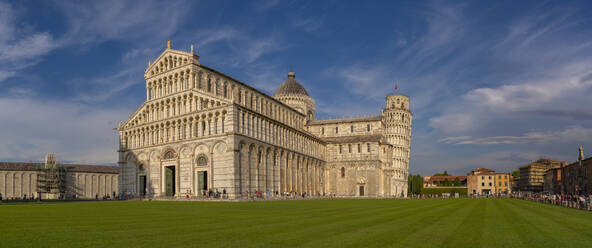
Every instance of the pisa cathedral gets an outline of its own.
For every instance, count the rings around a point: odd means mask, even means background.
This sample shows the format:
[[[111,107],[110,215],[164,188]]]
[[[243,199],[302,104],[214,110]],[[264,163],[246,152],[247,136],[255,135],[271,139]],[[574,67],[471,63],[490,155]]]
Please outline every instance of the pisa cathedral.
[[[166,50],[145,70],[146,100],[124,123],[119,124],[119,159],[120,173],[119,188],[121,194],[142,195],[149,197],[175,197],[198,196],[209,190],[225,192],[232,198],[245,197],[259,191],[274,194],[285,192],[321,196],[331,192],[339,196],[358,197],[380,197],[407,196],[412,114],[409,108],[409,97],[398,94],[386,95],[386,105],[379,116],[322,120],[315,119],[315,103],[302,85],[297,82],[295,72],[289,71],[287,78],[271,96],[229,76],[199,63],[199,57],[192,49],[188,52],[171,49],[169,41]]]

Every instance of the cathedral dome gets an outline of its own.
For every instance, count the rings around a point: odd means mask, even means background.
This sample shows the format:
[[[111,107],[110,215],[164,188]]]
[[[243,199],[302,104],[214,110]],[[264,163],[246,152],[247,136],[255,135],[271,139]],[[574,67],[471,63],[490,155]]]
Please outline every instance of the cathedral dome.
[[[288,80],[287,80],[282,84],[277,89],[274,94],[274,97],[276,97],[284,95],[302,95],[309,96],[307,92],[303,86],[295,80],[295,74],[291,69],[288,75]]]

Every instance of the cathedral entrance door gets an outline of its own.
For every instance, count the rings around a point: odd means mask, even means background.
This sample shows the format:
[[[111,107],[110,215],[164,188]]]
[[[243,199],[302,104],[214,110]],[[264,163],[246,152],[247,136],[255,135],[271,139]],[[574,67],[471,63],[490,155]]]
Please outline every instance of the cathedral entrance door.
[[[359,196],[364,196],[364,186],[359,186]]]
[[[165,174],[166,184],[165,182],[166,188],[166,196],[174,196],[175,192],[175,166],[168,166],[164,168],[166,169],[165,170],[166,176]]]
[[[139,189],[139,193],[141,196],[145,196],[146,194],[146,177],[147,176],[143,175],[139,177],[139,184],[140,188]]]
[[[199,171],[198,174],[198,187],[199,193],[202,193],[208,189],[207,180],[207,171]]]

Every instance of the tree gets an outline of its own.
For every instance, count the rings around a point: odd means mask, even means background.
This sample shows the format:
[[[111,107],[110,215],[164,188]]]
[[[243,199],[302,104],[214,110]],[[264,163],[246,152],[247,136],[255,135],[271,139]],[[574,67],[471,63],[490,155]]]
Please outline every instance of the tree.
[[[449,176],[448,171],[447,173],[447,169],[446,171],[445,169],[443,173],[437,173],[432,176]]]
[[[454,186],[461,186],[461,183],[458,177],[456,177],[454,181]]]
[[[520,170],[519,169],[512,172],[512,176],[515,178],[519,178],[520,176]]]
[[[414,175],[413,176],[412,174],[408,176],[408,193],[413,194],[420,194],[423,188],[423,178],[420,174]]]

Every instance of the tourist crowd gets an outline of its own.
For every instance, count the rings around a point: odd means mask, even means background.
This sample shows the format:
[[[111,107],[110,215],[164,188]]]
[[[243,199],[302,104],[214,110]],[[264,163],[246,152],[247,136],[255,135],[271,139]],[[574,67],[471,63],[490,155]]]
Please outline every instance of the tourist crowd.
[[[564,194],[535,193],[517,192],[519,193],[512,193],[509,197],[520,199],[532,201],[542,203],[560,206],[571,208],[588,210],[592,210],[592,194],[588,195]]]

